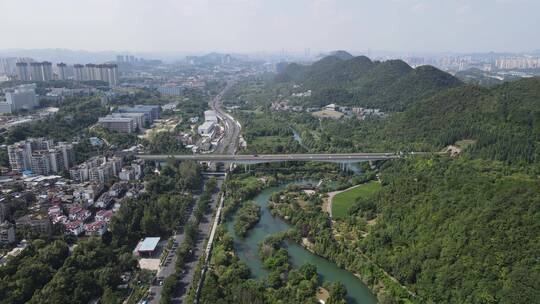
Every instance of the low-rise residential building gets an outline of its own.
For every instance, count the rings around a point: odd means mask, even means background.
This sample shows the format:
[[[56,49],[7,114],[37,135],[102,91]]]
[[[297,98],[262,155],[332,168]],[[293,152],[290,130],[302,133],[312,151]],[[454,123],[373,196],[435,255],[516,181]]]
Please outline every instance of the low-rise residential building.
[[[83,185],[79,185],[78,187],[74,189],[73,194],[73,200],[80,203],[84,206],[87,207],[91,206],[103,191],[104,187],[102,183],[96,182],[90,182],[92,183],[87,183]]]
[[[107,230],[107,223],[103,221],[101,221],[95,220],[97,221],[84,225],[84,230],[86,235],[93,236],[100,236],[104,234]]]
[[[66,223],[64,226],[66,230],[66,232],[75,236],[78,236],[84,233],[84,226],[82,221],[76,220],[75,221],[71,221]]]
[[[52,233],[52,225],[51,221],[48,216],[46,216],[39,214],[29,214],[16,219],[16,230],[23,229],[29,229],[35,233],[49,235]]]
[[[112,196],[107,192],[100,196],[98,200],[95,202],[94,207],[103,209],[105,208],[109,208],[113,203],[114,205],[114,197]]]
[[[100,211],[96,212],[95,219],[97,221],[103,221],[107,223],[109,223],[112,218],[113,214],[114,214],[112,210],[98,210]]]
[[[91,212],[80,205],[75,204],[69,208],[68,217],[71,221],[79,221],[83,222],[87,220],[91,215]]]

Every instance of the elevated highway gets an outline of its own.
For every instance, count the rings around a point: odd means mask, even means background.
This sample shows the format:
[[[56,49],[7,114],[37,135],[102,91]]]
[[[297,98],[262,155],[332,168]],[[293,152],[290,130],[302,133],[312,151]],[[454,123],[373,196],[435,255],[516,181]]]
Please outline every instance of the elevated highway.
[[[224,89],[212,99],[209,103],[210,108],[215,111],[218,117],[222,123],[225,129],[224,135],[222,139],[218,144],[215,150],[215,154],[235,154],[237,145],[238,145],[238,140],[240,136],[241,127],[240,123],[222,109],[222,99],[225,94],[233,87],[236,81],[235,79],[230,79],[227,83]]]
[[[253,164],[277,162],[298,161],[310,161],[336,163],[352,163],[366,161],[389,160],[403,157],[405,154],[397,153],[343,153],[339,154],[275,154],[253,155],[216,154],[181,155],[149,154],[137,154],[137,158],[149,161],[165,161],[171,158],[180,161],[188,161],[224,163],[247,164]],[[411,152],[407,155],[425,155],[431,153],[421,152]]]

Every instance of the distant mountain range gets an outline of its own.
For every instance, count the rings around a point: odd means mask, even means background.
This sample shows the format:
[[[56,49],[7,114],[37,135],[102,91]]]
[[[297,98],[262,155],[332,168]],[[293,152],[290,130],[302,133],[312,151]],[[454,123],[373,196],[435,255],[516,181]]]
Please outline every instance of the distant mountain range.
[[[333,103],[381,108],[385,110],[400,111],[404,109],[413,102],[445,89],[462,85],[461,81],[451,75],[431,66],[422,66],[414,69],[402,60],[391,60],[382,62],[372,61],[366,56],[354,57],[345,51],[338,51],[331,55],[325,57],[311,65],[301,65],[293,63],[288,65],[283,72],[277,75],[275,80],[279,83],[294,82],[314,91],[312,99],[313,104],[323,105],[327,103]]]

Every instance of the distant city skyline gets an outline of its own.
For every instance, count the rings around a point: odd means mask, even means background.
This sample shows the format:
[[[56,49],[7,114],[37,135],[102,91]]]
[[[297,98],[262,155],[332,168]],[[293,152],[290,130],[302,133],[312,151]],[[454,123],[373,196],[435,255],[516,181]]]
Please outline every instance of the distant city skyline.
[[[5,12],[0,20],[0,26],[5,29],[0,42],[0,49],[45,49],[54,48],[95,51],[167,52],[207,52],[211,51],[245,53],[265,51],[278,52],[282,49],[299,52],[308,48],[315,52],[327,50],[344,49],[353,52],[364,52],[369,49],[390,51],[435,53],[440,52],[526,52],[540,49],[540,19],[537,15],[540,10],[540,0],[450,0],[446,1],[418,0],[392,0],[370,1],[342,0],[186,0],[180,1],[168,0],[146,1],[142,0],[88,1],[58,0],[5,0],[0,3],[0,11]]]

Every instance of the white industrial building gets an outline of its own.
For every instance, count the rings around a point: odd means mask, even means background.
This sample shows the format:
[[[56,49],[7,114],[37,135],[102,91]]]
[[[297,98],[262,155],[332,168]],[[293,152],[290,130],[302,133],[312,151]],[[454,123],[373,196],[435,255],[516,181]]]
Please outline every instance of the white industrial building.
[[[208,137],[212,137],[214,133],[215,125],[215,123],[211,121],[207,121],[198,127],[198,134],[202,136]]]
[[[208,110],[204,112],[205,121],[207,122],[211,122],[218,123],[218,120],[216,112],[212,110]]]
[[[137,124],[135,118],[131,117],[120,117],[110,115],[103,117],[98,119],[98,123],[103,127],[107,129],[123,133],[127,133],[130,134],[135,132]]]
[[[6,89],[5,94],[6,102],[0,102],[0,113],[12,113],[16,111],[23,110],[31,110],[38,106],[38,100],[35,92],[36,84],[28,84],[24,85],[20,85],[14,89]]]
[[[177,96],[181,96],[185,90],[184,87],[175,85],[165,85],[157,88],[158,92],[159,92],[163,95]]]

